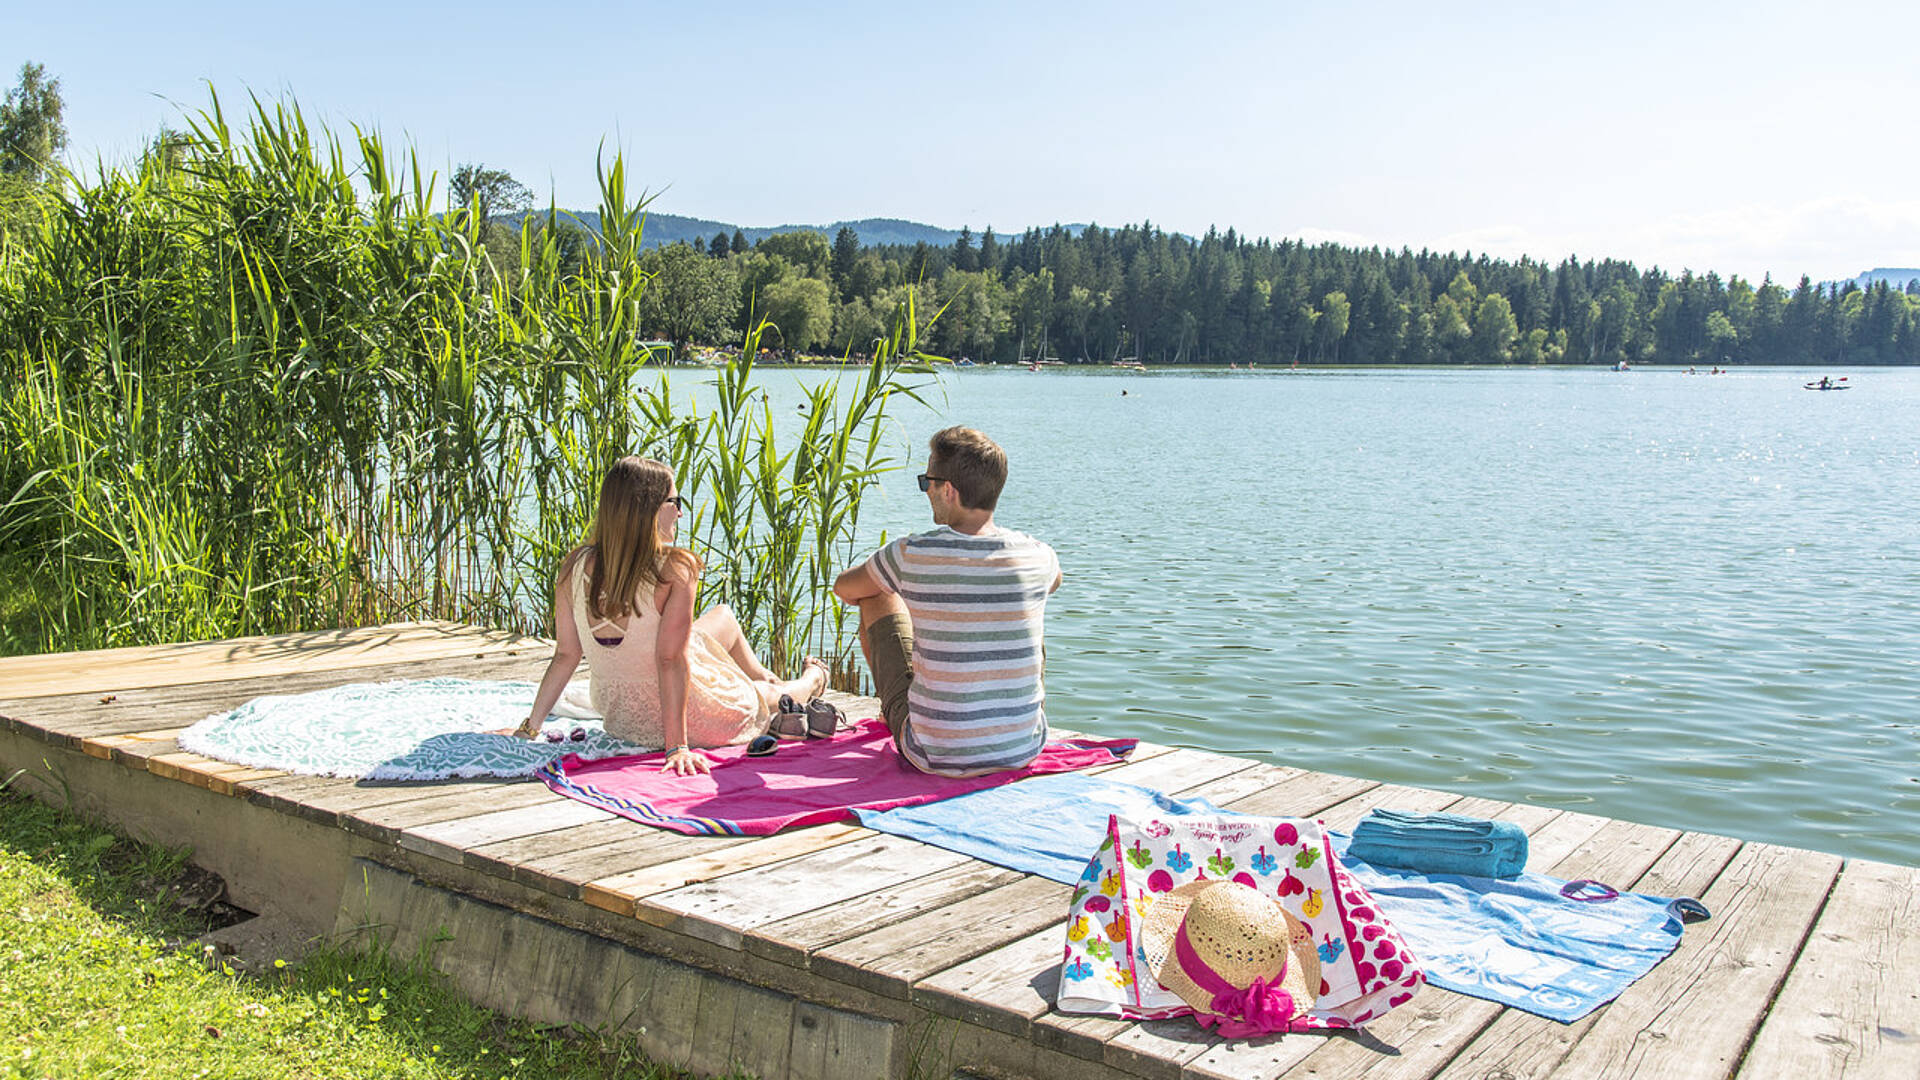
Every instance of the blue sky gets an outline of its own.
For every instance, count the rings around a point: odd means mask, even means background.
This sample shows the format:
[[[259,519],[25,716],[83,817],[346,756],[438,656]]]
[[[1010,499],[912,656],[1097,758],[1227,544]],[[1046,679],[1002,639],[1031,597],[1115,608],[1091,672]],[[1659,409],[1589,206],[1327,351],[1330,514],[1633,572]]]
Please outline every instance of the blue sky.
[[[1873,266],[1920,266],[1920,149],[1909,110],[1920,100],[1920,4],[1742,3],[1308,4],[980,3],[942,7],[870,4],[424,4],[352,0],[321,6],[194,2],[159,7],[102,0],[0,13],[5,83],[30,59],[61,79],[75,164],[127,160],[156,128],[206,104],[209,81],[232,106],[251,92],[295,96],[309,116],[347,132],[354,123],[412,143],[432,169],[485,161],[572,208],[593,204],[596,147],[620,148],[661,211],[759,225],[883,216],[1009,232],[1054,222],[1140,222],[1198,234],[1212,224],[1250,234],[1544,257],[1613,256],[1676,270],[1839,279]]]

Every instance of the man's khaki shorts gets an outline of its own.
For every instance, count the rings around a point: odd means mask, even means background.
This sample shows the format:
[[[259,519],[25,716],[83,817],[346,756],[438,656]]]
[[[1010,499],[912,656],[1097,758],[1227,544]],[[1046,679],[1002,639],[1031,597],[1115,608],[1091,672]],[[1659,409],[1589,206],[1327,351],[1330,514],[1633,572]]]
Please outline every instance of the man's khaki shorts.
[[[879,618],[866,628],[867,655],[885,721],[898,748],[908,724],[909,710],[908,698],[912,682],[912,656],[914,640],[911,618],[905,614],[891,614]]]

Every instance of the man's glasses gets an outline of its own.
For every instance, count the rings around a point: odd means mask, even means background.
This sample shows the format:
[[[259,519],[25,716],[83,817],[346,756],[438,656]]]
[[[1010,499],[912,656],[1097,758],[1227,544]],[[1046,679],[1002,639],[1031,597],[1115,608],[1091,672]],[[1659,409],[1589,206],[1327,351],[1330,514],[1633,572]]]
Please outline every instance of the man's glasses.
[[[920,492],[924,493],[929,491],[931,483],[936,482],[950,482],[946,478],[923,473],[917,476],[917,480]]]

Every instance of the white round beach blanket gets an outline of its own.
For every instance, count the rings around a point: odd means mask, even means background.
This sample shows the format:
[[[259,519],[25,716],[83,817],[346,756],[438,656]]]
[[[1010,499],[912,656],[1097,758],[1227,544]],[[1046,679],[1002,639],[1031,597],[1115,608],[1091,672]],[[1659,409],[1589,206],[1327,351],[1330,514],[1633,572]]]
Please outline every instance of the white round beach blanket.
[[[644,748],[610,738],[586,701],[585,684],[573,684],[536,742],[490,733],[517,725],[529,711],[537,687],[534,683],[433,678],[372,684],[351,684],[303,694],[259,697],[231,711],[210,716],[182,732],[177,741],[183,750],[219,760],[293,773],[379,780],[431,780],[457,778],[527,776],[564,753],[597,758],[644,752]]]

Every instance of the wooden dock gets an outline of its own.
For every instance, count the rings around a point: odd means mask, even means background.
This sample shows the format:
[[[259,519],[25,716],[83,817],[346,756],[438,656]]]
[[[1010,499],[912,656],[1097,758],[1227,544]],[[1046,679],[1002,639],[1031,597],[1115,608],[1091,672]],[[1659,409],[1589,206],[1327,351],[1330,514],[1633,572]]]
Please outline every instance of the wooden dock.
[[[236,903],[325,931],[379,935],[408,951],[421,946],[473,998],[538,1020],[624,1027],[656,1058],[711,1073],[740,1065],[765,1077],[994,1076],[1146,1078],[1447,1077],[1920,1077],[1920,869],[1269,765],[1195,750],[1143,744],[1111,777],[1251,813],[1314,817],[1348,830],[1373,806],[1452,811],[1515,821],[1531,834],[1530,870],[1705,900],[1715,917],[1688,928],[1676,952],[1609,1006],[1570,1026],[1434,988],[1360,1033],[1222,1041],[1187,1021],[1129,1023],[1053,1011],[1069,887],[849,824],[818,826],[767,837],[694,837],[654,830],[552,794],[538,782],[454,782],[377,786],[243,768],[180,752],[173,738],[188,724],[262,694],[426,675],[536,679],[548,660],[547,643],[445,624],[428,624],[0,660],[0,765],[47,781],[37,788],[148,839],[195,847],[195,859],[226,878]]]

